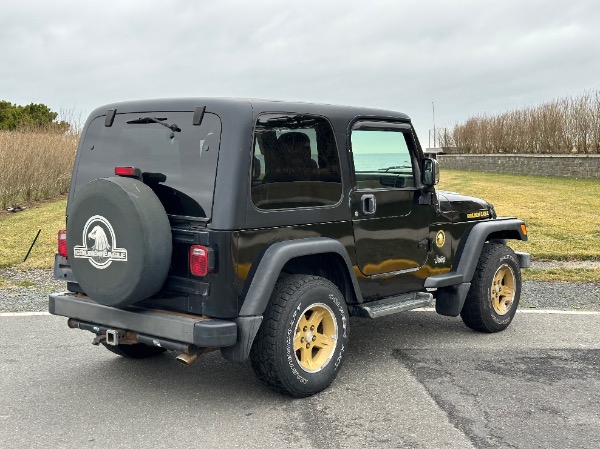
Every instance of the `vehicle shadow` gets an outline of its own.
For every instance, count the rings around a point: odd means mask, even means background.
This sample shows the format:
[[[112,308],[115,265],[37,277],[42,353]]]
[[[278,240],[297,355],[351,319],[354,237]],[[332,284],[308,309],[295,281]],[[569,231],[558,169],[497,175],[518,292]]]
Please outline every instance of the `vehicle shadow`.
[[[91,372],[101,372],[104,379],[112,379],[117,388],[143,397],[164,396],[172,400],[186,401],[191,399],[204,401],[223,400],[227,401],[244,399],[251,402],[259,398],[277,399],[283,401],[292,400],[272,392],[256,378],[249,362],[243,363],[230,362],[222,358],[219,351],[204,354],[192,366],[186,366],[175,361],[176,353],[170,352],[154,358],[141,360],[126,359],[97,348],[98,353],[89,362]],[[477,334],[469,330],[457,319],[441,317],[432,312],[413,312],[372,320],[352,318],[350,322],[350,343],[344,364],[345,375],[351,375],[366,363],[381,363],[383,358],[400,348],[438,347],[441,342],[447,342],[460,337],[474,338]],[[74,378],[70,381],[77,385],[78,380]],[[89,377],[89,372],[80,374]]]

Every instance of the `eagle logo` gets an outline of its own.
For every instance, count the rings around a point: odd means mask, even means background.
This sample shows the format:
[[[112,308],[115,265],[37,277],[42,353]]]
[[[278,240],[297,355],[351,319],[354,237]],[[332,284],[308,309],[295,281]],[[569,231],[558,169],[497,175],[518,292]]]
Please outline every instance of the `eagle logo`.
[[[82,236],[83,244],[75,246],[74,251],[74,257],[79,258],[88,259],[94,268],[104,269],[111,265],[112,261],[127,261],[127,250],[123,248],[118,248],[116,242],[116,238],[113,227],[107,219],[99,215],[95,215],[90,218],[84,226]]]
[[[103,255],[105,251],[110,251],[110,244],[108,243],[108,239],[103,229],[97,224],[88,235],[89,238],[94,240],[94,243],[91,249],[96,252]],[[101,263],[100,257],[91,257],[97,261],[95,262]]]

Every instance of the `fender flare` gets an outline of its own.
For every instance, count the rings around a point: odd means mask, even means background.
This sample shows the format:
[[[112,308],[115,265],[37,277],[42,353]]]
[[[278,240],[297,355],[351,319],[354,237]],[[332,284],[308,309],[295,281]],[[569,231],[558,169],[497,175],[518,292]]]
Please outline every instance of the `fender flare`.
[[[425,280],[424,287],[429,288],[437,288],[436,301],[436,310],[439,314],[449,316],[459,316],[463,306],[484,245],[487,240],[496,241],[507,239],[527,240],[527,236],[523,229],[525,224],[522,220],[507,218],[480,222],[476,224],[467,232],[463,236],[459,244],[452,267],[452,272],[429,277]],[[530,262],[529,253],[516,253],[517,257],[522,268],[528,267]]]
[[[452,267],[452,271],[448,273],[428,277],[423,285],[427,288],[436,288],[449,286],[464,283],[468,283],[472,280],[483,246],[491,234],[494,239],[513,239],[527,241],[527,235],[523,232],[522,227],[526,222],[513,218],[506,218],[480,222],[474,225],[469,232],[464,235],[459,244]],[[522,267],[526,267],[528,256],[526,253],[517,253]]]
[[[253,316],[262,315],[266,309],[270,297],[280,273],[287,262],[296,257],[320,254],[333,253],[341,256],[345,263],[345,267],[358,302],[362,302],[362,295],[349,257],[345,248],[339,241],[323,237],[315,237],[278,242],[268,247],[258,263],[240,311],[239,316]]]
[[[328,238],[318,237],[277,242],[268,247],[251,271],[254,273],[249,280],[249,286],[238,317],[234,320],[238,327],[237,340],[235,345],[221,348],[221,353],[223,357],[231,361],[240,362],[247,360],[255,337],[261,324],[266,309],[276,282],[285,264],[294,258],[302,256],[333,253],[339,255],[344,261],[350,283],[359,304],[363,300],[351,262],[345,247],[339,241]]]

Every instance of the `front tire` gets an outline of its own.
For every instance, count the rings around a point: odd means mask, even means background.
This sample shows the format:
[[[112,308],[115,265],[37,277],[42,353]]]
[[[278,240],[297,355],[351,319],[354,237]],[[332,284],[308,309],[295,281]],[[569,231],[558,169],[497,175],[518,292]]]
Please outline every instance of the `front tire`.
[[[278,280],[268,306],[262,323],[252,347],[250,354],[253,369],[261,381],[273,390],[294,397],[306,397],[322,391],[332,383],[341,367],[343,357],[348,345],[349,329],[349,317],[344,300],[338,288],[328,280],[317,276],[297,274],[282,277]]]
[[[473,330],[492,333],[504,330],[512,321],[516,312],[520,298],[521,288],[521,276],[520,265],[514,252],[506,245],[494,243],[485,243],[477,267],[472,280],[470,289],[461,312],[461,317],[466,325]]]

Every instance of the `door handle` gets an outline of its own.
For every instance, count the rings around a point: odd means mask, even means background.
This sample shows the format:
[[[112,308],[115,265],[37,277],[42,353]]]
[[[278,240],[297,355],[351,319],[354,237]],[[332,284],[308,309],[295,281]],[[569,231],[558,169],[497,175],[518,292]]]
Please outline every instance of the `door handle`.
[[[366,194],[361,196],[362,211],[364,215],[370,215],[375,214],[376,208],[376,200],[374,195],[372,194]]]

